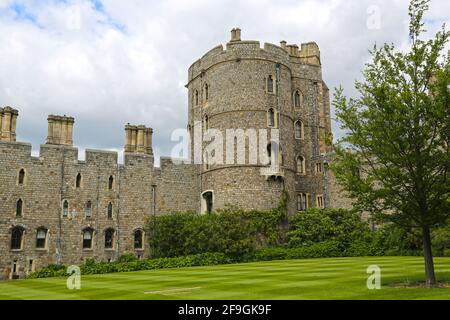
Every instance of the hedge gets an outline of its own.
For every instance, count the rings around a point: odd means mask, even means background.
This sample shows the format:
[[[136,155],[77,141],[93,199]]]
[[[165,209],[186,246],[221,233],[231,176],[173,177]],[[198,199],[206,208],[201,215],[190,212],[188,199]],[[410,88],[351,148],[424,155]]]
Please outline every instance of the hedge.
[[[207,253],[202,254],[171,258],[161,258],[145,260],[140,260],[125,262],[97,262],[90,260],[80,266],[80,270],[82,275],[91,274],[102,274],[118,272],[126,272],[169,268],[179,268],[197,266],[206,266],[232,263],[233,261],[222,253]],[[60,277],[68,276],[66,274],[67,266],[59,266],[51,265],[30,274],[28,278],[32,279],[37,278]]]

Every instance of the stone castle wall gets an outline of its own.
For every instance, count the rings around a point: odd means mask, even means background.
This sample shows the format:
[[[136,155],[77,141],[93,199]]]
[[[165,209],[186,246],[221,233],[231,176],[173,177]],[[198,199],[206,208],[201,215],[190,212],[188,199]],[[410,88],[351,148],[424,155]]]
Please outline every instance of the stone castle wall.
[[[194,147],[194,132],[200,128],[200,140],[203,136],[206,116],[208,128],[219,130],[226,139],[226,129],[267,130],[266,137],[269,143],[272,129],[279,129],[280,145],[279,166],[268,172],[262,173],[270,166],[259,159],[258,163],[248,163],[249,145],[245,145],[246,162],[242,164],[235,163],[203,164],[182,163],[170,158],[161,157],[160,168],[155,168],[152,145],[152,128],[127,124],[125,128],[124,164],[119,164],[117,152],[86,150],[85,161],[78,161],[78,149],[73,147],[72,133],[74,118],[49,115],[48,120],[48,135],[46,144],[41,145],[39,157],[31,157],[31,144],[16,142],[15,130],[18,112],[10,107],[0,108],[0,278],[21,277],[38,268],[52,263],[79,264],[89,258],[106,261],[115,259],[125,252],[131,252],[142,258],[148,257],[149,249],[144,228],[149,217],[178,211],[207,212],[209,200],[213,211],[230,205],[251,209],[267,210],[278,206],[283,190],[289,193],[288,212],[292,214],[298,210],[298,196],[306,194],[308,207],[320,206],[316,197],[322,197],[322,207],[350,207],[349,200],[341,196],[341,191],[333,176],[326,169],[333,156],[325,142],[325,137],[331,134],[330,106],[328,89],[322,79],[320,52],[317,44],[288,45],[283,41],[279,46],[265,43],[263,47],[256,41],[241,41],[239,29],[233,29],[231,41],[227,45],[215,47],[190,67],[188,73],[188,127]],[[12,249],[13,230],[23,229],[22,243],[19,249]],[[191,160],[202,156],[208,149],[208,142],[202,141],[199,150],[191,148]],[[39,229],[48,230],[45,248],[37,248],[37,233]],[[88,229],[93,231],[92,248],[83,248],[83,233]],[[268,109],[275,111],[275,128],[268,126]],[[295,124],[298,120],[303,124],[301,137],[295,137]],[[298,171],[298,155],[305,159],[305,172]],[[106,247],[106,234],[112,230],[114,235],[111,247]],[[136,246],[135,235],[142,232],[142,247]],[[273,93],[268,91],[268,79],[271,75],[274,83]],[[17,203],[20,198],[22,202],[21,216],[17,215]],[[298,91],[302,101],[296,106],[294,95]],[[260,144],[260,148],[266,153],[267,145]],[[233,152],[236,161],[238,157],[236,148]],[[19,182],[21,174],[24,182]]]

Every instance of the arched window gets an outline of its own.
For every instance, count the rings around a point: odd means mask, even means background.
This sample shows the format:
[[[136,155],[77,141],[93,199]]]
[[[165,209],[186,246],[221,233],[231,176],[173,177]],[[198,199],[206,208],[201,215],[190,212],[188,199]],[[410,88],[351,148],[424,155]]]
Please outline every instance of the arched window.
[[[23,245],[23,238],[24,230],[22,227],[18,226],[16,227],[14,227],[11,231],[11,249],[14,250],[21,250]]]
[[[267,113],[267,122],[269,127],[275,127],[275,112],[273,108],[270,108]]]
[[[195,90],[194,95],[195,106],[198,106],[199,102],[199,95],[197,90]]]
[[[299,91],[297,91],[299,90],[295,91],[294,96],[294,104],[295,108],[300,108],[301,106],[301,95]]]
[[[203,119],[203,125],[204,131],[207,131],[209,128],[209,120],[208,115],[205,115]]]
[[[134,249],[143,249],[143,231],[141,230],[136,230],[134,233]]]
[[[114,240],[115,230],[111,228],[105,231],[105,249],[112,249],[114,246]]]
[[[111,190],[113,189],[114,183],[114,177],[112,176],[109,177],[108,185],[108,189]]]
[[[23,211],[23,203],[22,199],[18,199],[16,203],[16,217],[22,217]]]
[[[46,248],[47,233],[47,229],[43,228],[39,228],[38,230],[37,228],[36,239],[36,248],[41,249]]]
[[[67,217],[69,213],[69,204],[67,200],[64,200],[63,203],[63,217]]]
[[[297,173],[301,174],[305,174],[306,167],[305,166],[305,161],[304,157],[300,156],[298,156],[296,161],[297,167]]]
[[[76,178],[76,188],[80,188],[81,187],[81,183],[82,177],[80,173],[79,172]]]
[[[304,137],[304,131],[303,124],[300,120],[295,122],[295,139],[303,139]]]
[[[91,217],[92,215],[92,203],[89,199],[89,201],[87,201],[85,209],[85,216],[87,217]]]
[[[113,217],[113,206],[111,202],[108,204],[107,211],[107,215],[108,219],[112,219]]]
[[[83,249],[90,249],[92,248],[93,238],[93,229],[89,228],[87,228],[83,230],[82,235],[83,242],[82,245],[83,245]]]
[[[18,176],[18,183],[19,185],[23,185],[25,180],[25,171],[22,167],[22,169],[20,169]]]
[[[206,103],[209,99],[209,87],[207,83],[205,83],[205,88],[204,86],[205,90],[205,101]]]
[[[269,93],[273,93],[274,91],[274,83],[272,75],[269,75],[267,81],[267,90]]]

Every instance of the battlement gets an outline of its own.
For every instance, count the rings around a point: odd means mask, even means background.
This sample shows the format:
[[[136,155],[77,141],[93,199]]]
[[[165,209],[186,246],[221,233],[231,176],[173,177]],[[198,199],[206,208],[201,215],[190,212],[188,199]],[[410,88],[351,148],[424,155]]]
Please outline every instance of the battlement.
[[[32,156],[32,145],[28,143],[16,142],[16,126],[18,111],[10,107],[0,108],[0,156],[7,155],[12,159],[16,159],[38,161],[42,163],[64,160],[76,164],[83,164],[90,165],[93,163],[101,163],[106,166],[118,166],[118,152],[114,151],[100,150],[95,150],[89,149],[85,151],[85,161],[78,160],[78,148],[73,147],[73,126],[75,122],[75,118],[67,116],[48,115],[48,135],[45,144],[40,146],[39,154],[36,158]],[[125,127],[125,165],[137,163],[142,163],[153,166],[153,158],[152,139],[153,129],[140,125],[133,125],[127,124]],[[147,159],[144,161],[133,161],[139,157]]]
[[[189,82],[201,74],[207,69],[216,64],[226,61],[236,61],[248,59],[275,61],[282,64],[289,66],[292,62],[319,67],[321,66],[320,53],[318,45],[314,42],[303,43],[299,46],[295,44],[289,44],[285,41],[281,41],[279,46],[271,43],[264,43],[262,49],[259,41],[245,40],[241,40],[241,29],[235,28],[231,30],[231,39],[226,45],[226,49],[221,45],[216,46],[205,54],[198,60],[191,65],[189,69]]]

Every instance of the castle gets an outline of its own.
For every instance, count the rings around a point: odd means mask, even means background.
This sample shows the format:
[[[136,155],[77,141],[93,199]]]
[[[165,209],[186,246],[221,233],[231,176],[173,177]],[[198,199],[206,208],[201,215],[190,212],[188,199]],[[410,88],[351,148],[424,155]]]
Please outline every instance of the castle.
[[[159,168],[155,167],[152,146],[153,129],[143,126],[125,125],[124,163],[119,165],[117,152],[94,150],[86,150],[85,161],[78,160],[78,149],[73,146],[72,136],[74,121],[72,117],[49,115],[48,120],[48,136],[45,144],[41,145],[38,158],[31,156],[31,144],[16,141],[16,125],[19,111],[9,107],[0,108],[0,279],[18,278],[48,264],[79,264],[91,257],[109,262],[126,252],[133,252],[140,258],[148,258],[149,252],[145,231],[146,217],[178,211],[193,211],[203,214],[231,205],[249,209],[269,209],[277,207],[284,190],[290,195],[287,205],[289,214],[310,207],[348,207],[348,202],[342,195],[327,165],[332,159],[331,150],[326,141],[331,135],[329,90],[322,79],[320,51],[316,43],[304,43],[300,47],[282,41],[279,46],[267,43],[261,48],[259,41],[241,41],[241,29],[231,30],[231,39],[224,50],[222,45],[214,48],[190,66],[188,73],[188,121],[187,130],[190,134],[190,160],[205,154],[209,144],[202,138],[210,128],[221,131],[241,129],[248,136],[243,140],[233,139],[231,158],[237,159],[239,146],[249,154],[250,129],[257,129],[270,135],[274,129],[277,133],[277,142],[262,147],[277,166],[271,163],[228,161],[202,164],[176,161],[162,156]],[[193,147],[199,131],[201,141],[200,148]]]

